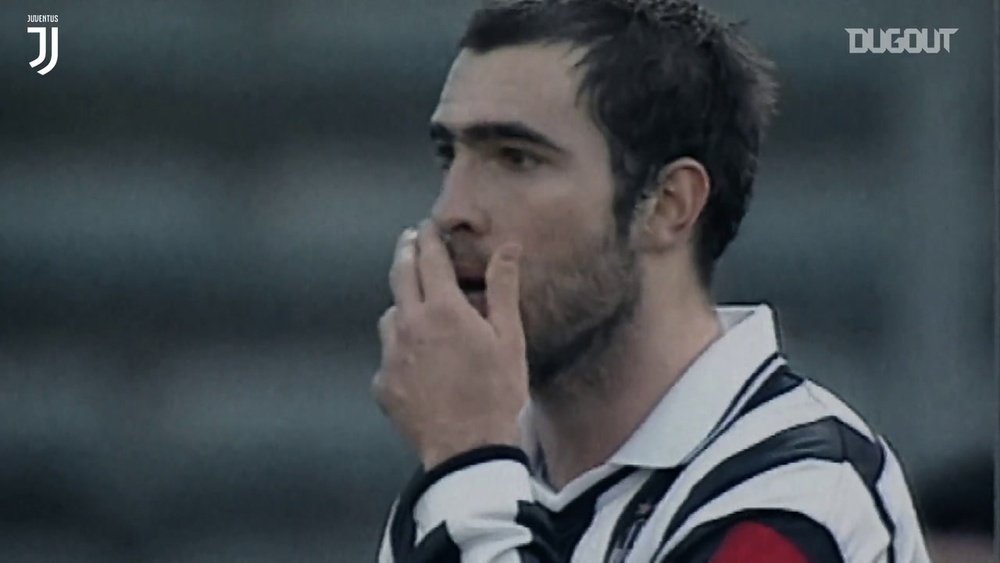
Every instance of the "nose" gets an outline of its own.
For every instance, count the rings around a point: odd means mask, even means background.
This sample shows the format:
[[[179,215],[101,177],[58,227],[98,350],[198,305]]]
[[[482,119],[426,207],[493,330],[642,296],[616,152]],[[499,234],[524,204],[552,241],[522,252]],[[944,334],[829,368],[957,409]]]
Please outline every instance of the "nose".
[[[459,161],[463,159],[456,158],[444,179],[441,191],[432,208],[431,218],[440,232],[444,235],[462,233],[481,236],[488,232],[490,222],[482,201],[483,193],[473,166]]]

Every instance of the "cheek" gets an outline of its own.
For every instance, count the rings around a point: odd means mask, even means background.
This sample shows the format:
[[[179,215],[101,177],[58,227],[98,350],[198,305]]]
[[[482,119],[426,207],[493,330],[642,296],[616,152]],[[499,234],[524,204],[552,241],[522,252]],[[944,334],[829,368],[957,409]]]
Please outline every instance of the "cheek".
[[[581,183],[563,183],[556,188],[534,194],[530,205],[524,206],[525,219],[530,218],[530,225],[525,225],[532,234],[532,241],[524,241],[536,250],[540,258],[550,257],[555,260],[575,254],[605,236],[612,226],[611,194],[602,194],[598,188]]]
[[[614,229],[612,203],[613,189],[611,183],[599,170],[565,169],[551,169],[523,176],[489,177],[490,189],[482,191],[485,204],[491,216],[494,244],[500,244],[507,240],[515,240],[523,245],[525,260],[537,264],[543,271],[546,264],[574,262],[586,258],[585,254]]]
[[[572,270],[584,268],[597,257],[597,253],[602,252],[605,242],[612,231],[612,225],[604,218],[582,213],[575,214],[567,211],[561,211],[554,214],[552,218],[539,227],[538,243],[533,254],[538,263],[536,268],[541,271],[549,270],[554,271]]]
[[[608,251],[608,231],[587,229],[566,221],[557,220],[547,223],[539,232],[539,241],[522,257],[521,280],[522,297],[538,306],[558,300],[562,293],[577,293],[592,279],[595,269],[599,269]]]
[[[556,343],[572,336],[580,330],[609,318],[638,298],[639,281],[628,255],[617,249],[608,237],[596,237],[589,240],[577,240],[573,250],[558,258],[551,256],[542,261],[526,256],[522,266],[520,295],[522,318],[528,340],[536,347]]]

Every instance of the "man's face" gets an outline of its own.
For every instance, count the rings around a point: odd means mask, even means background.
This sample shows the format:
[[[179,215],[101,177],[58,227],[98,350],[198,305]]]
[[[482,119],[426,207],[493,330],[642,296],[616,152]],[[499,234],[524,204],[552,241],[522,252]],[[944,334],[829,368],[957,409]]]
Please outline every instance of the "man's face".
[[[606,141],[577,94],[580,71],[573,68],[581,53],[559,45],[505,47],[479,55],[464,49],[454,62],[431,120],[431,131],[443,168],[443,187],[431,214],[452,252],[459,283],[473,305],[486,314],[482,290],[486,265],[493,251],[507,241],[522,245],[521,306],[532,385],[538,389],[583,351],[597,344],[629,315],[639,296],[639,283],[634,254],[617,235],[612,210],[614,190]]]

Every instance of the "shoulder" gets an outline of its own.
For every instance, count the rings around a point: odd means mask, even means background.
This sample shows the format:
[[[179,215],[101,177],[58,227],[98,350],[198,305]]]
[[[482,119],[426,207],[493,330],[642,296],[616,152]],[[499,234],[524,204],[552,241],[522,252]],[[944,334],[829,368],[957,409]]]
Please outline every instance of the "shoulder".
[[[843,401],[824,387],[787,369],[783,369],[775,374],[757,390],[740,411],[733,423],[694,460],[692,465],[708,464],[708,473],[737,475],[742,479],[758,478],[764,481],[779,474],[807,475],[807,489],[823,490],[828,496],[833,487],[843,488],[848,475],[853,474],[864,487],[874,489],[883,474],[889,453],[884,441],[861,417]]]
[[[856,412],[837,396],[822,386],[783,367],[766,380],[740,408],[732,422],[706,449],[722,453],[751,449],[760,457],[776,456],[780,458],[815,458],[839,462],[848,462],[865,470],[866,475],[879,469],[884,452],[883,440]]]
[[[684,500],[679,503],[670,540],[675,546],[696,529],[718,529],[720,523],[744,522],[743,516],[761,511],[795,515],[796,519],[814,524],[810,529],[822,530],[841,552],[863,557],[876,556],[891,540],[893,530],[877,486],[886,466],[887,450],[883,441],[858,414],[832,393],[813,382],[784,369],[770,377],[746,402],[733,422],[693,459],[684,472]]]

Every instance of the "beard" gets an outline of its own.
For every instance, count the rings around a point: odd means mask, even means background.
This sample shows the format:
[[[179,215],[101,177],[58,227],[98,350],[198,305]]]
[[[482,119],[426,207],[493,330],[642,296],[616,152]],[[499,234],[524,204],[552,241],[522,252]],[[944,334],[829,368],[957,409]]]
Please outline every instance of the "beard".
[[[602,236],[594,237],[577,245],[569,255],[556,258],[523,256],[521,262],[520,287],[520,309],[525,335],[526,360],[532,390],[543,392],[565,384],[597,384],[604,378],[598,361],[584,369],[573,369],[590,359],[598,359],[611,348],[621,328],[630,321],[639,301],[641,287],[635,251],[629,248],[624,238],[611,228]],[[452,256],[469,257],[484,263],[486,258],[468,245],[453,239],[448,243]],[[565,376],[576,374],[570,382]]]
[[[532,390],[542,391],[564,384],[596,385],[606,378],[597,360],[588,366],[580,365],[586,360],[596,360],[611,349],[619,332],[631,319],[639,301],[641,287],[635,252],[628,247],[623,239],[610,232],[605,236],[577,249],[572,256],[538,265],[528,261],[522,274],[521,308],[526,340],[526,356]],[[571,372],[577,381],[562,381]]]

